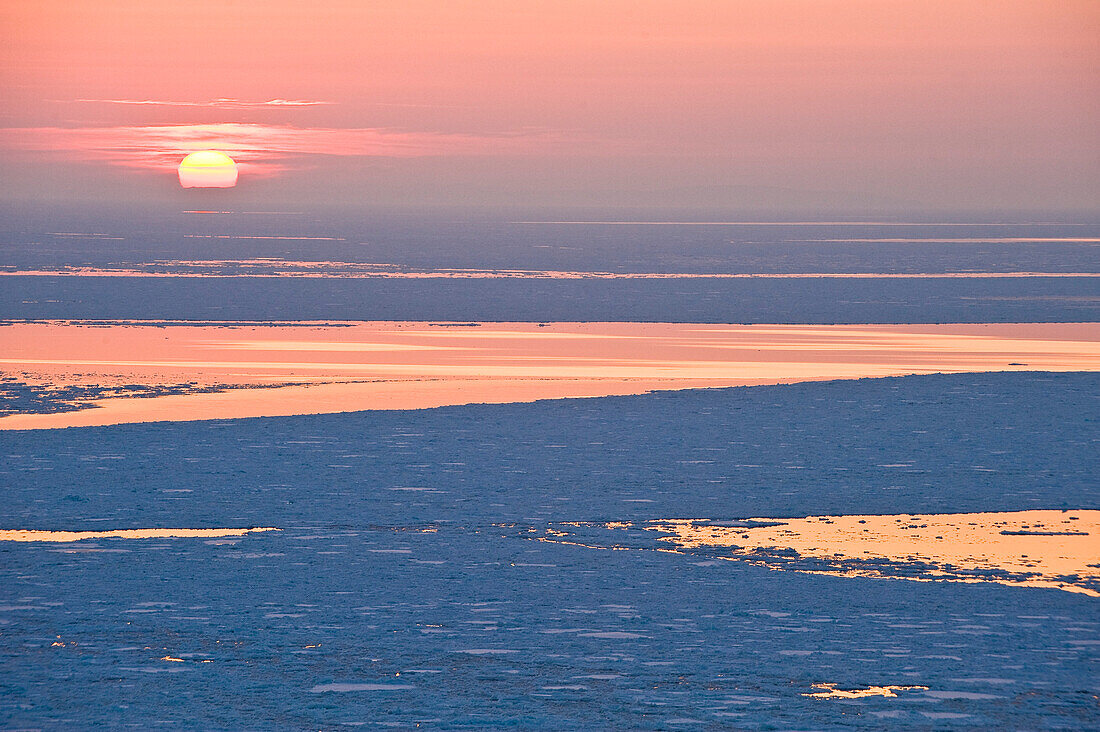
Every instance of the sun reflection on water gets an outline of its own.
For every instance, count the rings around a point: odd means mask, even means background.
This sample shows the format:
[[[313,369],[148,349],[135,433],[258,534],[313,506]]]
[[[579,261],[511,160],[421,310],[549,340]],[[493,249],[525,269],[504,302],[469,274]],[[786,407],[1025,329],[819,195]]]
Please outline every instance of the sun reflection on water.
[[[881,686],[871,686],[867,688],[847,689],[838,689],[836,683],[819,683],[811,685],[814,689],[823,689],[819,692],[803,693],[802,696],[817,698],[845,698],[849,699],[878,696],[885,697],[897,697],[897,691],[920,690],[928,690],[929,687],[916,685],[908,686],[891,685]]]
[[[0,530],[0,541],[27,542],[56,542],[63,543],[94,539],[118,538],[129,539],[168,538],[208,538],[240,536],[250,533],[277,531],[281,530],[273,527],[255,527],[253,528],[219,528],[197,529],[169,528],[135,529],[103,531],[54,531],[32,530]]]
[[[644,549],[710,555],[717,559],[746,562],[771,569],[847,577],[1004,584],[1009,586],[1051,588],[1100,598],[1100,510],[1028,510],[1024,511],[941,514],[814,516],[799,518],[758,518],[720,522],[703,519],[658,520],[645,523],[558,524],[541,536],[541,540],[608,549]],[[630,547],[622,541],[610,542],[605,530],[629,537]],[[594,529],[599,533],[594,540],[587,532]],[[651,531],[660,535],[646,540]]]

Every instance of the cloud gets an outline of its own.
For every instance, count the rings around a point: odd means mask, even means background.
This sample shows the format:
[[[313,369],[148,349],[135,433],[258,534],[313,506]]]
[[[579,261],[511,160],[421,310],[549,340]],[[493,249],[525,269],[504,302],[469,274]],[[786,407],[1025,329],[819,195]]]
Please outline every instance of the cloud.
[[[116,105],[212,108],[244,109],[274,107],[309,107],[336,104],[330,101],[273,99],[263,101],[248,101],[229,98],[221,98],[204,101],[188,101],[141,99],[100,99],[80,98],[72,101],[79,103],[111,104]]]
[[[180,160],[190,152],[211,149],[226,152],[245,169],[258,174],[274,174],[290,168],[291,161],[320,156],[401,158],[542,153],[567,141],[560,134],[539,130],[527,130],[496,135],[418,132],[379,128],[307,128],[279,125],[226,123],[222,124],[63,128],[51,127],[0,129],[0,148],[64,155],[79,161],[101,161],[109,164],[148,170],[174,171]]]

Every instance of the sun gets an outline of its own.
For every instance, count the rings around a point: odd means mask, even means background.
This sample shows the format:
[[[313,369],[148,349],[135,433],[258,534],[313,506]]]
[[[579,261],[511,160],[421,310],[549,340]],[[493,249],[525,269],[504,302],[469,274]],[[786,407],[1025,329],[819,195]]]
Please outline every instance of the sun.
[[[180,163],[178,169],[179,180],[182,187],[187,188],[226,188],[235,186],[238,178],[238,170],[235,161],[223,152],[211,150],[189,153]]]

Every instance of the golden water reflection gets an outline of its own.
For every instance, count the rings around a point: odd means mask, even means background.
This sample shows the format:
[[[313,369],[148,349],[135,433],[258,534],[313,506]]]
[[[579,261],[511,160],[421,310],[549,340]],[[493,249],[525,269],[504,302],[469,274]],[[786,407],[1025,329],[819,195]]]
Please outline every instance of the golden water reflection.
[[[860,689],[838,689],[836,683],[818,683],[811,686],[816,689],[822,689],[822,691],[801,694],[804,696],[816,698],[845,698],[849,699],[878,696],[885,697],[897,697],[897,691],[920,690],[928,690],[929,687],[916,685],[910,686],[889,685],[883,686],[872,686]]]
[[[254,528],[220,528],[198,529],[170,528],[135,529],[103,531],[56,531],[34,530],[0,530],[0,541],[29,542],[57,542],[64,543],[92,539],[116,538],[133,539],[164,538],[207,538],[241,536],[249,533],[279,531],[279,529],[271,527],[256,527]]]
[[[758,518],[721,523],[702,519],[660,520],[644,523],[575,524],[564,533],[573,536],[586,527],[620,532],[658,532],[655,550],[713,554],[715,558],[746,562],[774,569],[847,577],[1002,584],[1011,586],[1053,588],[1100,598],[1100,510],[1027,510],[1023,511],[940,514],[813,516],[802,518]],[[599,546],[547,534],[544,540]],[[601,548],[622,548],[619,543]]]
[[[871,378],[917,374],[1004,371],[1095,371],[1100,369],[1100,324],[842,325],[707,325],[676,323],[512,323],[398,322],[169,324],[161,321],[46,321],[8,324],[0,329],[0,375],[19,385],[57,391],[67,389],[76,410],[0,416],[0,429],[40,429],[173,420],[198,420],[328,413],[375,409],[421,409],[450,405],[637,394],[661,390],[746,386],[816,380]],[[109,390],[139,388],[145,398]]]
[[[171,278],[206,278],[210,277],[255,278],[364,279],[432,280],[436,279],[605,280],[730,280],[763,279],[773,280],[898,279],[903,280],[944,279],[1093,278],[1100,277],[1100,271],[1041,271],[879,272],[628,272],[602,271],[455,268],[413,269],[394,264],[335,261],[307,261],[266,258],[248,259],[172,260],[161,259],[137,264],[89,265],[68,265],[46,269],[0,269],[0,276]],[[261,236],[218,234],[187,234],[184,238],[201,238],[239,240],[344,241],[339,237]],[[1064,243],[1097,243],[1099,239],[1056,239]],[[51,232],[52,236],[69,236],[69,233]],[[1015,240],[1021,244],[1032,240]]]

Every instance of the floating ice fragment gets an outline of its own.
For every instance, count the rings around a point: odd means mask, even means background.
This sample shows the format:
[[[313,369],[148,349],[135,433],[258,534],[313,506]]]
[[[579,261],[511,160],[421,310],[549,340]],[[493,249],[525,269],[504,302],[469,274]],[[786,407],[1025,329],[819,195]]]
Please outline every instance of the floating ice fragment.
[[[313,686],[309,691],[313,693],[335,692],[376,691],[390,691],[407,690],[417,688],[413,685],[407,684],[365,683],[330,683]]]
[[[815,698],[858,698],[878,696],[887,697],[897,697],[897,691],[920,690],[927,691],[928,687],[915,685],[909,686],[894,685],[874,686],[863,688],[839,689],[836,683],[820,683],[811,685],[814,689],[823,689],[817,692],[803,693],[803,696]]]
[[[56,542],[65,543],[90,539],[113,538],[138,539],[155,538],[185,538],[239,536],[249,533],[279,531],[279,529],[270,527],[254,527],[250,528],[220,529],[132,529],[105,531],[82,531],[4,530],[0,530],[0,541],[27,542]]]

